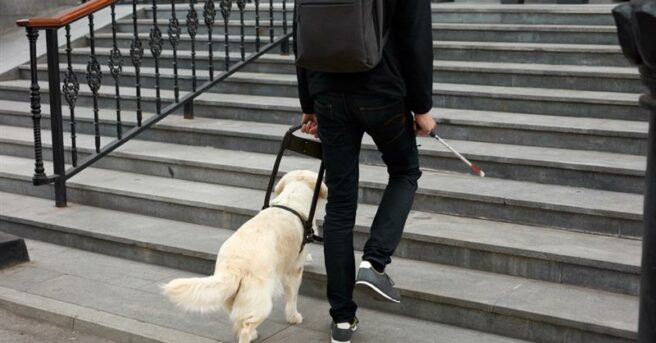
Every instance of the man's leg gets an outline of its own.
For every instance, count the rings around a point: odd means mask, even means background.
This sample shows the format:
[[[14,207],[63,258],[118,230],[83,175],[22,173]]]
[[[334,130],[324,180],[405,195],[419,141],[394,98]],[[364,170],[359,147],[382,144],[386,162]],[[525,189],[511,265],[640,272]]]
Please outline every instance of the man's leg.
[[[391,258],[401,239],[404,227],[413,202],[417,188],[417,182],[421,175],[419,167],[418,153],[412,115],[405,110],[402,102],[395,106],[393,102],[386,106],[372,107],[372,111],[378,113],[368,113],[368,106],[360,106],[360,113],[362,120],[366,124],[365,129],[373,138],[387,167],[389,179],[371,228],[370,238],[365,245],[363,259],[370,262],[378,271],[382,271],[386,265],[391,262]]]
[[[327,295],[331,308],[330,313],[335,323],[353,321],[357,307],[352,297],[355,280],[355,266],[353,242],[353,230],[355,223],[358,195],[359,161],[359,154],[363,130],[350,114],[343,96],[326,96],[317,98],[316,107],[319,132],[322,142],[323,156],[326,169],[325,181],[328,188],[328,195],[325,218],[323,226],[325,263],[328,281],[327,290]]]

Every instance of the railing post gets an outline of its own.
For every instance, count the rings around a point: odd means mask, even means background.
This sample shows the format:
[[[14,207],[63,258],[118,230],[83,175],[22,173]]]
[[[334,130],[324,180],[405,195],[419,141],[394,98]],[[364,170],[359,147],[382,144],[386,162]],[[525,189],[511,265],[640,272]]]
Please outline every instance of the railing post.
[[[38,81],[37,58],[37,54],[36,45],[39,34],[38,30],[33,28],[27,28],[26,30],[29,44],[30,54],[31,77],[30,94],[30,100],[34,134],[35,152],[35,166],[33,178],[34,185],[39,185],[47,183],[48,179],[45,173],[43,162],[41,131],[41,111],[40,88]]]
[[[156,112],[159,116],[161,113],[161,106],[160,73],[160,64],[159,59],[161,55],[163,48],[163,42],[162,33],[158,26],[157,15],[157,0],[152,0],[152,8],[153,26],[151,29],[149,37],[149,45],[151,53],[155,60],[155,80],[156,102]]]
[[[27,31],[27,38],[30,45],[30,73],[31,77],[30,92],[30,109],[32,113],[32,122],[34,129],[34,175],[32,178],[34,185],[41,185],[48,182],[48,178],[43,167],[43,149],[41,141],[41,89],[39,86],[39,80],[38,71],[36,68],[36,42],[39,37],[39,31],[28,26]]]
[[[184,105],[184,110],[183,108],[184,114],[184,119],[192,119],[194,118],[194,114],[193,101],[191,100],[189,101],[187,101]]]
[[[644,226],[641,268],[640,303],[638,338],[638,343],[651,343],[656,342],[656,38],[656,2],[652,1],[635,1],[617,6],[613,11],[618,29],[619,39],[625,56],[632,62],[638,65],[643,83],[648,87],[649,93],[642,96],[640,100],[641,105],[650,111],[650,117],[644,211]]]
[[[282,21],[283,35],[286,35],[288,32],[287,15],[287,11],[286,0],[282,0],[282,10],[283,14]],[[289,45],[289,39],[285,39],[281,44],[281,54],[284,55],[289,55],[290,50]]]
[[[62,107],[61,100],[59,59],[57,29],[46,29],[47,60],[48,66],[49,93],[51,124],[52,148],[54,172],[55,176],[55,198],[57,207],[65,207],[67,203],[66,188],[66,175],[63,136]]]
[[[208,31],[208,58],[209,67],[208,69],[210,82],[214,79],[213,49],[213,28],[215,20],[216,14],[216,10],[214,0],[205,0],[203,13],[204,21]]]

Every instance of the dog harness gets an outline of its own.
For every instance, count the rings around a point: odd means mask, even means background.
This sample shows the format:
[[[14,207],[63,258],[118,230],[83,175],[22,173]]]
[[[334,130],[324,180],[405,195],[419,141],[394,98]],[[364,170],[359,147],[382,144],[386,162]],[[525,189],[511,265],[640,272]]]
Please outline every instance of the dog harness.
[[[297,211],[289,207],[282,205],[272,205],[269,207],[273,207],[282,209],[292,213],[300,220],[303,226],[304,230],[303,235],[303,239],[299,253],[301,252],[306,244],[316,241],[319,242],[323,242],[323,238],[315,235],[312,225],[312,219],[305,220],[301,214]]]
[[[314,231],[312,226],[324,176],[325,168],[323,161],[321,162],[311,204],[310,211],[307,220],[299,213],[295,210],[286,206],[280,205],[270,205],[271,196],[281,161],[285,151],[288,149],[300,154],[322,160],[322,151],[320,142],[315,141],[295,136],[294,132],[300,129],[302,125],[297,125],[290,128],[285,134],[273,167],[264,201],[262,209],[266,209],[270,207],[276,207],[287,211],[298,217],[302,224],[304,229],[302,242],[299,253],[303,250],[304,246],[308,243],[315,242],[323,242],[323,238],[314,234]]]

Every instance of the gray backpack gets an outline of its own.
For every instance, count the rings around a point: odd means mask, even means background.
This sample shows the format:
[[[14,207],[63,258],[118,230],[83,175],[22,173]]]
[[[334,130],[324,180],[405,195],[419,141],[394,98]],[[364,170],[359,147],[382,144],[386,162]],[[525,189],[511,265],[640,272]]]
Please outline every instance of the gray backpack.
[[[296,35],[296,64],[307,69],[325,72],[340,73],[365,72],[372,69],[379,63],[382,58],[386,36],[383,32],[383,17],[384,0],[297,0],[295,5]]]

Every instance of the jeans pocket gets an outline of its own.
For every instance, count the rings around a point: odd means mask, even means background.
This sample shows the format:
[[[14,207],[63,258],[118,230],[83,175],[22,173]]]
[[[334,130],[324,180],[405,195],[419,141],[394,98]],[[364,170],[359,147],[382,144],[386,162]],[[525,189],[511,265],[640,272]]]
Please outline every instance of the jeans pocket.
[[[390,102],[388,99],[386,103],[370,104],[359,106],[360,114],[366,130],[369,135],[373,138],[377,145],[385,145],[393,143],[406,134],[411,127],[410,123],[411,119],[409,113],[405,111],[405,105],[403,99],[396,99]]]
[[[319,115],[326,117],[332,117],[332,114],[333,110],[332,105],[328,104],[325,104],[322,102],[315,100],[314,102],[314,106],[315,112]]]

